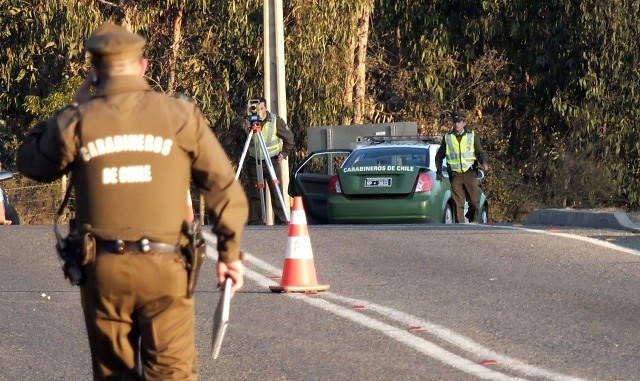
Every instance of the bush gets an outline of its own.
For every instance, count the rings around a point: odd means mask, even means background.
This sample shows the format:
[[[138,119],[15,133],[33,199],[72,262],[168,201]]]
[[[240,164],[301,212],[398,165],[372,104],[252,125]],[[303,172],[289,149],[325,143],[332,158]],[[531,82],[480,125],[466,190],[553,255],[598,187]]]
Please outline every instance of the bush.
[[[58,181],[48,184],[38,183],[19,174],[14,174],[13,178],[3,182],[2,186],[8,194],[11,203],[18,212],[22,224],[52,224],[54,220],[55,215],[64,195],[62,188],[62,181]],[[65,213],[61,219],[61,222],[67,223],[69,211],[65,211]]]

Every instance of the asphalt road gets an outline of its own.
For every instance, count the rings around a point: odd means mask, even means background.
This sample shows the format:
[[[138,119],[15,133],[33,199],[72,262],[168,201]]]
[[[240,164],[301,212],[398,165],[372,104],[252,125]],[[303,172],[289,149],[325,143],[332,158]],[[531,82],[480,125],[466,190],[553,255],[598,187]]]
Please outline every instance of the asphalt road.
[[[309,226],[318,283],[331,285],[330,291],[314,295],[270,293],[268,286],[278,284],[287,244],[288,227],[248,227],[243,245],[247,254],[247,287],[232,301],[232,318],[219,359],[210,359],[211,318],[219,294],[212,282],[213,260],[205,265],[197,294],[198,347],[202,380],[471,380],[484,379],[573,380],[635,380],[640,376],[640,300],[640,235],[622,230],[556,228],[551,226],[437,225]],[[54,251],[51,226],[9,226],[0,228],[0,380],[91,380],[88,349],[79,307],[79,292],[63,280]]]

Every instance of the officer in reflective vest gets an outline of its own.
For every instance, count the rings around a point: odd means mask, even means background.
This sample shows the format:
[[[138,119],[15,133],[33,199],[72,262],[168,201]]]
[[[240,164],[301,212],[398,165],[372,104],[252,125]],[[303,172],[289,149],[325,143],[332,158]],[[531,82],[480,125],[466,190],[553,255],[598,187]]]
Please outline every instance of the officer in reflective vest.
[[[469,222],[473,222],[479,209],[479,192],[474,165],[479,165],[486,173],[489,168],[479,137],[474,131],[466,128],[466,116],[462,113],[456,110],[452,115],[453,130],[443,136],[441,145],[436,154],[437,180],[442,180],[442,164],[446,156],[449,171],[453,198],[455,205],[456,220],[460,223],[465,221],[464,204],[466,196],[468,198],[469,208],[466,216]]]
[[[262,124],[262,128],[261,133],[268,151],[281,192],[282,192],[280,162],[288,157],[294,146],[294,135],[283,119],[267,110],[265,98],[259,98],[258,114]],[[247,151],[250,157],[247,162],[250,185],[250,191],[249,198],[250,210],[249,225],[260,225],[264,224],[262,217],[262,211],[257,169],[254,160],[265,160],[261,151],[256,152],[253,144],[251,144]],[[269,188],[274,217],[274,224],[278,225],[287,224],[287,219],[285,211],[278,198],[276,189],[268,171],[268,167],[263,163],[262,167],[263,177]]]

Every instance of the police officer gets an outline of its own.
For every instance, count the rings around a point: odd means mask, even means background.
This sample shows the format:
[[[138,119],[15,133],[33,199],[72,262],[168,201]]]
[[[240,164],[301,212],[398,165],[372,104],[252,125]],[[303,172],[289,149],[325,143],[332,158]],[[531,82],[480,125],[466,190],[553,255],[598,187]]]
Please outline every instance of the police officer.
[[[264,162],[262,163],[263,179],[268,183],[274,215],[274,224],[278,225],[288,223],[284,208],[277,196],[277,191],[273,180],[278,180],[278,185],[282,193],[282,187],[279,182],[281,178],[281,170],[280,163],[287,158],[294,146],[294,137],[292,132],[286,123],[282,118],[271,113],[267,109],[265,98],[259,98],[258,113],[262,126],[261,133],[266,145],[268,153],[277,179],[271,179],[267,166]],[[250,214],[249,225],[263,225],[262,210],[262,205],[257,169],[255,164],[255,160],[265,160],[263,153],[260,150],[256,151],[254,145],[250,144],[248,151],[250,157],[247,162],[248,168],[248,175],[250,182],[250,193],[249,197],[250,209]]]
[[[453,111],[452,116],[453,130],[445,134],[435,157],[437,171],[436,176],[438,181],[442,180],[442,164],[445,157],[451,172],[451,183],[453,198],[455,205],[457,222],[461,223],[465,221],[464,205],[465,199],[465,192],[468,197],[469,209],[467,215],[469,222],[473,222],[479,207],[479,192],[474,165],[478,164],[485,172],[489,169],[484,151],[483,151],[479,137],[474,131],[466,128],[466,117],[461,111]]]
[[[86,41],[86,48],[91,54],[90,74],[77,90],[74,102],[37,125],[28,133],[18,152],[18,168],[26,176],[44,182],[52,181],[73,170],[76,226],[83,232],[91,232],[96,239],[97,254],[94,262],[85,268],[86,278],[81,287],[81,299],[91,351],[94,379],[137,380],[136,353],[140,353],[143,380],[194,380],[198,377],[194,332],[194,298],[187,297],[187,271],[178,247],[187,240],[181,233],[181,224],[188,218],[185,191],[192,176],[211,210],[218,248],[217,281],[219,285],[229,276],[233,281],[233,293],[242,287],[244,270],[241,258],[240,243],[248,212],[247,200],[227,156],[199,110],[193,103],[153,91],[144,78],[147,60],[143,58],[144,38],[110,22],[97,28]],[[90,88],[95,85],[95,95],[90,96]]]

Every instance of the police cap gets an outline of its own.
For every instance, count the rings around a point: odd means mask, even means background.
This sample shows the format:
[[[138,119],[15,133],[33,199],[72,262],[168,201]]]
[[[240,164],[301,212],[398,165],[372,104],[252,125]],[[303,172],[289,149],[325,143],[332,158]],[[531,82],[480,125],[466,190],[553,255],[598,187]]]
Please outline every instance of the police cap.
[[[454,123],[457,122],[465,121],[466,117],[465,114],[459,111],[455,111],[451,114],[452,120]]]
[[[122,27],[112,23],[105,23],[97,28],[89,37],[86,42],[86,49],[103,62],[107,63],[120,61],[132,58],[138,58],[142,57],[142,52],[146,42],[144,38],[127,30]]]

